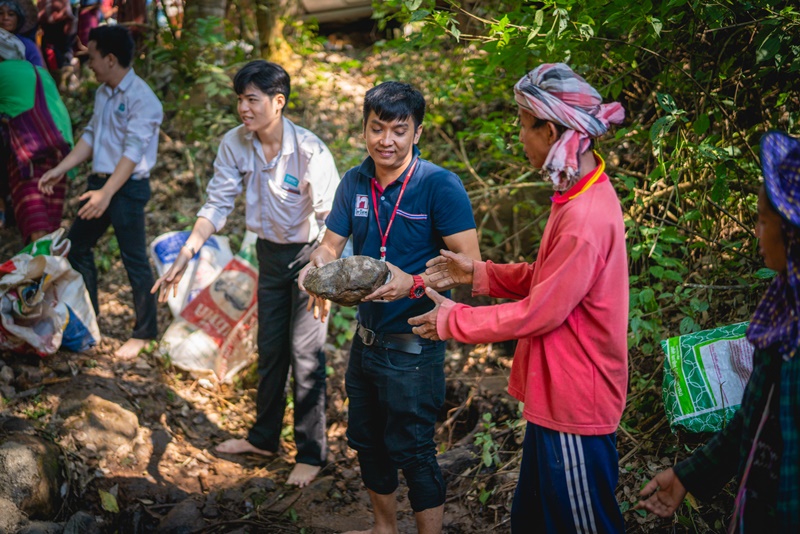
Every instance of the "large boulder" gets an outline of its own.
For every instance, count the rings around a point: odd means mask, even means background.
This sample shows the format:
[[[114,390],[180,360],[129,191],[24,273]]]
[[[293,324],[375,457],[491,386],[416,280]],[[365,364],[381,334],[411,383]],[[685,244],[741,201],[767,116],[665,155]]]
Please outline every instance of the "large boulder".
[[[23,512],[32,518],[41,519],[51,519],[56,516],[61,504],[60,488],[62,481],[59,449],[51,443],[35,436],[15,433],[2,438],[0,446],[0,497],[12,502]]]
[[[388,281],[389,270],[385,263],[367,256],[352,256],[331,262],[322,267],[310,270],[304,281],[304,286],[309,292],[344,306],[353,306],[358,304],[364,296],[368,295]]]
[[[109,453],[120,453],[122,448],[127,453],[137,435],[139,424],[137,415],[128,409],[129,403],[123,399],[112,396],[110,400],[91,393],[87,395],[81,390],[64,395],[57,414],[65,420],[61,433],[69,433],[78,444],[102,455]]]
[[[198,503],[192,499],[187,499],[177,504],[162,520],[155,531],[160,534],[189,534],[203,529],[205,523]]]
[[[0,534],[13,534],[17,532],[21,526],[28,522],[27,520],[22,512],[17,507],[14,503],[7,499],[0,497]]]

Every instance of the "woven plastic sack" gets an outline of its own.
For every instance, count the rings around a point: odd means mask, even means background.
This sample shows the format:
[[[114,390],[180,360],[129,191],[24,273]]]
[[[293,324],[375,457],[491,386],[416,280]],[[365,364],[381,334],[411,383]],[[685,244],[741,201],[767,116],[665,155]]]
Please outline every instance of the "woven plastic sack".
[[[214,280],[183,308],[180,314],[165,333],[159,345],[161,354],[169,356],[171,363],[199,377],[212,373],[221,381],[230,381],[236,373],[251,361],[256,350],[257,316],[256,296],[258,272],[255,244],[257,237],[253,232],[247,232],[239,252],[231,259]]]
[[[0,348],[22,353],[35,353],[41,356],[53,354],[61,347],[74,351],[84,351],[101,340],[95,314],[81,275],[72,269],[66,257],[71,244],[64,236],[64,230],[60,229],[27,246],[10,260],[0,266]]]
[[[752,371],[753,348],[745,338],[745,332],[749,322],[735,324],[670,338],[660,342],[666,356],[664,363],[663,396],[666,413],[672,430],[681,427],[691,432],[715,432],[721,430],[739,408],[744,390]]]
[[[173,317],[179,317],[182,309],[198,294],[215,279],[225,266],[233,257],[230,247],[228,238],[223,236],[211,236],[191,260],[187,266],[185,273],[178,285],[177,295],[170,291],[167,302]],[[150,255],[154,262],[159,277],[168,271],[190,234],[188,231],[175,231],[163,234],[154,239],[150,246]]]

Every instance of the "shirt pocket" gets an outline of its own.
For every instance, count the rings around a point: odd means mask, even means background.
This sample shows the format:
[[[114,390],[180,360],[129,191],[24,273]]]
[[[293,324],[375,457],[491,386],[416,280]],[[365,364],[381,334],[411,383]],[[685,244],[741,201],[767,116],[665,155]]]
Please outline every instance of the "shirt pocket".
[[[431,226],[431,219],[428,214],[422,213],[420,210],[408,211],[397,209],[396,216],[395,225],[402,226],[405,242],[411,245],[411,248],[416,249],[420,243],[426,243],[430,241],[432,229]],[[392,234],[397,230],[392,229]],[[402,232],[397,229],[399,235]]]
[[[119,102],[109,102],[108,105],[113,106],[111,113],[111,120],[116,130],[123,133],[127,128],[129,120],[129,114],[128,103],[124,101]]]

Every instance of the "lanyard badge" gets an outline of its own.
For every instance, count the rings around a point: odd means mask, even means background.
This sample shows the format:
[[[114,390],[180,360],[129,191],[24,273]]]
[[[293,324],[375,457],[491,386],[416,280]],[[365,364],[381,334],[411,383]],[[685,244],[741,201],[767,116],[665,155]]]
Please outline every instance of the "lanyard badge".
[[[379,207],[376,191],[377,187],[377,180],[373,177],[371,184],[371,189],[374,211],[379,232],[381,237],[380,256],[380,261],[386,262],[386,245],[390,231],[405,190],[407,185],[412,177],[419,160],[420,159],[416,158],[408,173],[406,178],[403,183],[392,213],[385,233],[384,233],[380,223],[378,211]]]

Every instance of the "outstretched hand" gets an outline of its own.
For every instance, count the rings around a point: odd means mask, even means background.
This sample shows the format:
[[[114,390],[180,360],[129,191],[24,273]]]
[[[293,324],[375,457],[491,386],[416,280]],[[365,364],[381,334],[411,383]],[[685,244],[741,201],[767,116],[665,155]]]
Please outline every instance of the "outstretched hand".
[[[643,509],[665,518],[671,516],[680,505],[686,495],[687,491],[672,468],[659,473],[643,487],[639,494],[643,497],[650,495],[647,499],[639,501],[635,508],[636,510]]]
[[[326,264],[324,260],[321,256],[316,256],[299,272],[297,281],[299,289],[309,294],[309,298],[307,306],[307,311],[311,312],[313,309],[313,314],[314,318],[319,320],[324,323],[326,318],[329,314],[331,307],[331,302],[308,291],[304,286],[305,279],[310,271],[317,268],[321,267]]]
[[[151,294],[158,292],[158,302],[163,303],[168,301],[170,288],[173,292],[173,296],[177,295],[178,286],[185,272],[189,262],[192,258],[190,257],[191,252],[187,247],[182,247],[170,268],[164,275],[157,280],[151,290]]]
[[[64,177],[64,173],[59,170],[58,166],[45,172],[39,179],[37,183],[37,186],[40,192],[45,195],[52,195],[54,191],[54,186]]]
[[[448,299],[436,292],[433,288],[426,287],[426,294],[435,304],[434,308],[428,312],[422,315],[410,318],[407,322],[413,326],[412,331],[415,334],[426,339],[437,341],[441,340],[438,334],[437,325],[437,318],[439,309],[442,303],[446,302]]]
[[[377,300],[382,301],[394,301],[408,296],[413,284],[413,277],[400,269],[389,262],[386,263],[391,275],[390,281],[382,285],[372,293],[366,296],[361,300],[365,302]]]
[[[472,259],[465,255],[452,252],[448,250],[440,250],[441,255],[426,262],[426,269],[425,273],[428,277],[430,286],[438,291],[442,291],[450,289],[455,286],[464,284],[471,285],[473,282],[474,264]]]

